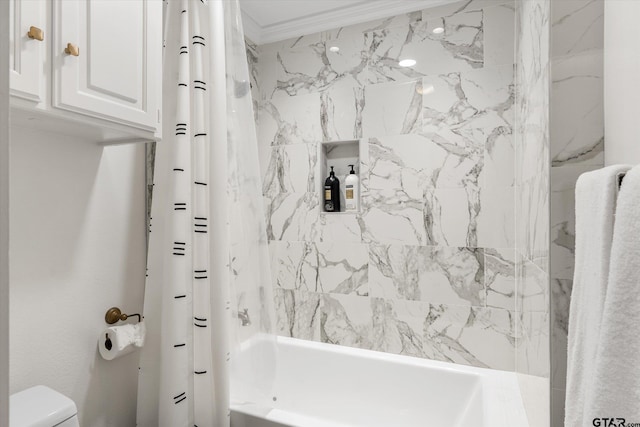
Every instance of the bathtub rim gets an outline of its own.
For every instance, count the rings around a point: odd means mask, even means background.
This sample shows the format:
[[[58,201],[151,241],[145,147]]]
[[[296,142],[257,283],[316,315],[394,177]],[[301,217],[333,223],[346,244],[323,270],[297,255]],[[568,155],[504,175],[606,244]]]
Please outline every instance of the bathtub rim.
[[[479,381],[482,392],[482,405],[485,425],[492,427],[528,427],[529,424],[520,392],[520,388],[516,372],[470,366],[455,363],[395,354],[371,350],[282,336],[278,336],[275,341],[278,347],[287,346],[310,349],[317,351],[352,356],[361,357],[392,364],[401,364],[420,368],[435,369],[442,371],[476,377]],[[273,415],[278,413],[274,407],[249,403],[231,403],[231,411],[268,420],[286,426],[293,426]],[[257,342],[253,339],[251,343],[244,343],[243,350],[248,349]],[[328,425],[342,427],[337,422]],[[273,335],[267,338],[273,341]]]

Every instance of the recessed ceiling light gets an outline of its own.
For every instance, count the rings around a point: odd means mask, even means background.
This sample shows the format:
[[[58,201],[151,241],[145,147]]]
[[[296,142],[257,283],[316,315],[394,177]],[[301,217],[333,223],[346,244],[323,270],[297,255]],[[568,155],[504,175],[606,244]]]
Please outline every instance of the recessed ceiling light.
[[[444,32],[444,28],[442,27],[437,27],[432,30],[432,32],[435,34],[440,34]]]
[[[331,46],[329,49],[330,52],[336,53],[340,51],[340,48],[336,46]]]
[[[411,67],[415,65],[416,63],[417,62],[413,59],[402,59],[404,60],[400,60],[398,64],[401,67]]]

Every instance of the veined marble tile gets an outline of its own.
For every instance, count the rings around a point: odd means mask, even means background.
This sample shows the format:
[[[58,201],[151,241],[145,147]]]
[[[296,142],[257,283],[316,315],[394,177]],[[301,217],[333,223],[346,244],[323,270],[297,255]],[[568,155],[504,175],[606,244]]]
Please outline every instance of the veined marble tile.
[[[384,29],[368,33],[369,43],[375,47],[372,51],[367,73],[368,78],[371,83],[390,81],[407,81],[420,76],[479,68],[483,66],[483,15],[481,10],[456,13],[450,16],[414,23],[402,28]],[[409,67],[401,67],[398,62],[404,59],[415,59],[416,65]],[[444,33],[433,34],[433,28],[444,27]]]
[[[317,341],[320,339],[320,294],[309,292],[275,288],[274,294],[277,322],[277,331],[278,335]]]
[[[605,164],[603,163],[599,165],[593,165],[577,164],[565,165],[558,167],[551,167],[550,171],[551,183],[551,192],[574,191],[575,189],[577,180],[581,174],[602,168]]]
[[[484,135],[490,134],[492,130],[500,126],[512,126],[514,122],[514,105],[515,99],[514,76],[514,68],[512,64],[486,68],[461,73],[461,89],[465,95],[458,101],[462,103],[466,102],[475,112],[472,120],[465,123],[464,128],[481,129],[488,129]]]
[[[550,242],[550,268],[551,276],[555,278],[568,279],[573,279],[575,259],[575,190],[570,189],[564,191],[551,193],[551,219]]]
[[[517,299],[517,310],[529,312],[549,312],[549,277],[547,273],[539,268],[536,264],[520,255],[516,267],[516,272],[518,280]]]
[[[393,30],[397,28],[402,29],[410,25],[414,25],[423,20],[422,11],[416,11],[380,19],[338,28],[322,32],[322,36],[323,40],[332,45],[336,40],[351,39],[372,32],[386,29]]]
[[[318,267],[318,275],[320,290],[325,293],[350,294],[356,294],[361,296],[365,296],[369,295],[369,260],[368,247],[366,244],[354,243],[343,243],[324,242],[313,244],[317,253]]]
[[[328,89],[322,92],[320,96],[321,108],[321,123],[324,142],[325,141],[360,139],[362,135],[363,110],[365,105],[364,88],[353,81],[345,79],[333,85]]]
[[[514,56],[515,42],[515,1],[511,1],[506,3],[489,7],[483,9],[484,27],[483,25],[484,37],[484,67],[493,67],[497,65],[513,64],[515,60]]]
[[[392,245],[370,245],[370,287],[372,296],[388,299],[396,299],[420,301],[426,301],[436,304],[462,305],[485,306],[484,273],[484,255],[482,249],[468,248],[436,247]]]
[[[548,177],[543,169],[538,177],[527,181],[516,188],[516,216],[518,220],[518,226],[516,230],[516,246],[526,258],[533,261],[544,271],[548,271],[549,239],[549,196],[549,190]]]
[[[550,166],[549,157],[549,134],[548,123],[541,127],[537,125],[528,125],[524,123],[525,128],[516,132],[516,156],[515,160],[516,176],[516,183],[522,184],[532,180],[538,178],[540,174],[547,173]]]
[[[549,312],[523,312],[519,314],[519,333],[517,341],[516,356],[516,362],[517,372],[547,378],[550,376],[549,344]]]
[[[424,77],[422,81],[423,99],[423,119],[424,125],[427,130],[436,129],[443,127],[456,129],[470,120],[478,113],[478,110],[471,105],[467,99],[467,96],[462,86],[462,80],[461,73],[457,72],[447,74]]]
[[[491,187],[487,186],[482,188],[480,192],[479,203],[480,208],[477,214],[476,225],[476,240],[475,245],[482,247],[515,247],[515,211],[514,207],[515,187]]]
[[[285,91],[291,95],[327,90],[337,83],[348,80],[364,83],[365,72],[376,45],[370,33],[374,31],[390,31],[398,34],[422,20],[422,13],[418,11],[383,19],[330,30],[269,45],[267,49],[278,57],[279,69],[277,77],[279,90]],[[339,52],[330,52],[331,47],[339,47]]]
[[[570,300],[573,280],[551,279],[551,317],[552,321],[551,328],[551,381],[552,387],[564,389],[566,386],[567,364],[567,344]]]
[[[468,145],[457,145],[458,141],[448,142],[436,136],[429,137],[424,135],[399,135],[369,139],[369,176],[368,189],[381,192],[380,196],[386,196],[401,200],[422,199],[426,187],[449,188],[461,188],[478,182],[478,176],[482,171],[482,150],[477,149],[472,143]]]
[[[386,243],[409,244],[419,245],[424,243],[426,239],[423,223],[422,209],[414,206],[409,207],[405,207],[401,205],[395,206],[379,206],[376,202],[371,204],[362,215],[363,232],[362,237],[363,241],[369,243]]]
[[[300,290],[314,292],[320,292],[318,276],[318,255],[313,244],[306,242],[295,242],[273,241],[270,246],[275,252],[272,267],[276,277],[274,287],[286,289]]]
[[[276,55],[279,66],[277,70],[277,90],[286,93],[291,96],[323,91],[344,80],[348,80],[357,83],[364,79],[364,72],[367,62],[366,56],[362,52],[366,50],[366,36],[354,34],[351,38],[333,40],[329,43],[323,41],[307,46],[279,50]],[[331,47],[340,47],[340,52],[330,52]]]
[[[482,184],[483,188],[498,188],[511,187],[515,186],[515,138],[512,127],[502,126],[493,130],[486,140],[484,150],[484,158],[483,177]]]
[[[516,50],[518,91],[516,98],[517,112],[516,141],[516,216],[518,220],[516,232],[516,246],[526,258],[533,260],[546,271],[548,267],[549,189],[548,177],[549,171],[549,62],[550,46],[549,21],[550,2],[546,0],[518,2],[517,14],[517,46]]]
[[[554,59],[552,63],[552,86],[551,107],[552,111],[550,132],[551,140],[551,157],[553,166],[580,163],[592,165],[602,165],[604,161],[604,100],[603,77],[603,50],[592,52],[585,52],[576,56]]]
[[[367,137],[377,137],[385,135],[391,135],[415,133],[421,131],[423,102],[422,89],[422,82],[418,80],[413,82],[370,85],[365,88],[365,102],[362,114],[362,136]]]
[[[425,243],[430,245],[469,247],[477,247],[477,223],[480,206],[479,192],[477,188],[470,187],[462,189],[435,189],[426,191],[423,212],[423,223],[425,231]]]
[[[513,312],[516,308],[515,301],[516,297],[515,293],[516,289],[516,254],[514,249],[492,249],[488,248],[484,250],[484,260],[486,303],[487,307],[506,309]]]
[[[451,144],[452,150],[460,150],[463,145],[467,152],[476,152],[479,157],[483,149],[486,162],[483,168],[479,168],[478,173],[487,171],[488,176],[484,181],[490,185],[506,186],[513,185],[513,142],[512,127],[514,120],[514,102],[513,65],[509,65],[491,69],[476,70],[465,73],[453,73],[446,75],[424,77],[423,82],[423,133],[436,141],[440,141],[444,144]]]
[[[480,209],[479,204],[478,191],[474,189],[455,188],[443,189],[425,188],[423,200],[406,198],[402,194],[397,198],[391,198],[383,192],[370,188],[362,215],[363,227],[363,241],[377,243],[450,246],[459,247],[476,247],[477,216]]]
[[[321,308],[321,342],[368,349],[372,349],[372,325],[373,313],[369,298],[353,295],[323,294]]]
[[[279,242],[271,245],[277,250],[273,267],[276,271],[276,281],[275,286],[286,289],[292,289],[326,293],[355,294],[366,296],[369,292],[368,275],[368,266],[369,262],[367,246],[362,244],[295,242]]]
[[[472,307],[437,305],[430,305],[429,312],[424,323],[424,350],[426,357],[433,359],[495,369],[508,370],[514,370],[515,351],[514,314],[506,310]]]
[[[277,267],[278,263],[279,249],[281,242],[279,241],[269,241],[268,244],[269,258],[270,272],[271,286],[273,289],[277,288],[277,277],[278,271]]]
[[[556,57],[576,54],[589,50],[604,48],[604,0],[563,0],[551,2],[552,30],[552,56]]]
[[[373,350],[425,358],[424,348],[424,339],[423,326],[429,311],[429,303],[410,301],[387,300],[380,298],[372,298],[371,302],[373,314]]]
[[[259,125],[258,130],[258,140],[262,144],[281,145],[303,143],[316,143],[322,139],[320,95],[316,93],[298,96],[289,96],[285,94],[275,94],[270,101],[265,101],[260,104],[258,116]]]
[[[308,241],[313,241],[317,239],[318,232],[317,227],[319,215],[319,194],[315,193],[281,193],[274,196],[265,198],[265,210],[267,230],[267,236],[269,240]]]
[[[278,66],[277,58],[275,53],[262,53],[259,47],[260,56],[259,57],[257,79],[256,81],[258,90],[258,96],[257,100],[260,101],[270,100],[273,96],[277,87],[277,74]]]
[[[362,242],[362,231],[360,214],[353,214],[339,215],[320,213],[320,218],[318,226],[319,236],[320,241],[325,242],[337,242],[358,243]]]
[[[548,274],[549,270],[550,224],[550,186],[549,167],[533,181],[533,187],[537,190],[538,198],[536,205],[534,226],[535,227],[530,234],[532,246],[530,259],[542,270]]]
[[[315,171],[317,160],[317,144],[294,144],[290,145],[273,146],[271,149],[271,156],[268,167],[263,176],[263,195],[273,195],[290,192],[298,193],[313,192],[316,190]]]

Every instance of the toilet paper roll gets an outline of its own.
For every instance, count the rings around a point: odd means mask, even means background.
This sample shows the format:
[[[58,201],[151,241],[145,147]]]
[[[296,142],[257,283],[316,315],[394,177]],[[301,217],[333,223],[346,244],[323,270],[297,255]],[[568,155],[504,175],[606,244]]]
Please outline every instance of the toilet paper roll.
[[[116,358],[130,353],[143,346],[146,332],[144,322],[133,325],[114,326],[105,329],[100,336],[98,341],[100,354],[106,360],[112,360]]]

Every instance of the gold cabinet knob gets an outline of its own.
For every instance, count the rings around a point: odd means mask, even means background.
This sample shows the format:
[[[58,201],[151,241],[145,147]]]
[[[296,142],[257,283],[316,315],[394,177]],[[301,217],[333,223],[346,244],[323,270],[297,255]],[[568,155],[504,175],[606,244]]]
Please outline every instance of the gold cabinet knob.
[[[74,56],[79,56],[79,47],[71,43],[68,43],[67,46],[64,51],[67,54]]]
[[[33,26],[31,26],[27,34],[28,37],[35,40],[42,41],[44,40],[44,31],[41,29],[37,27]]]

